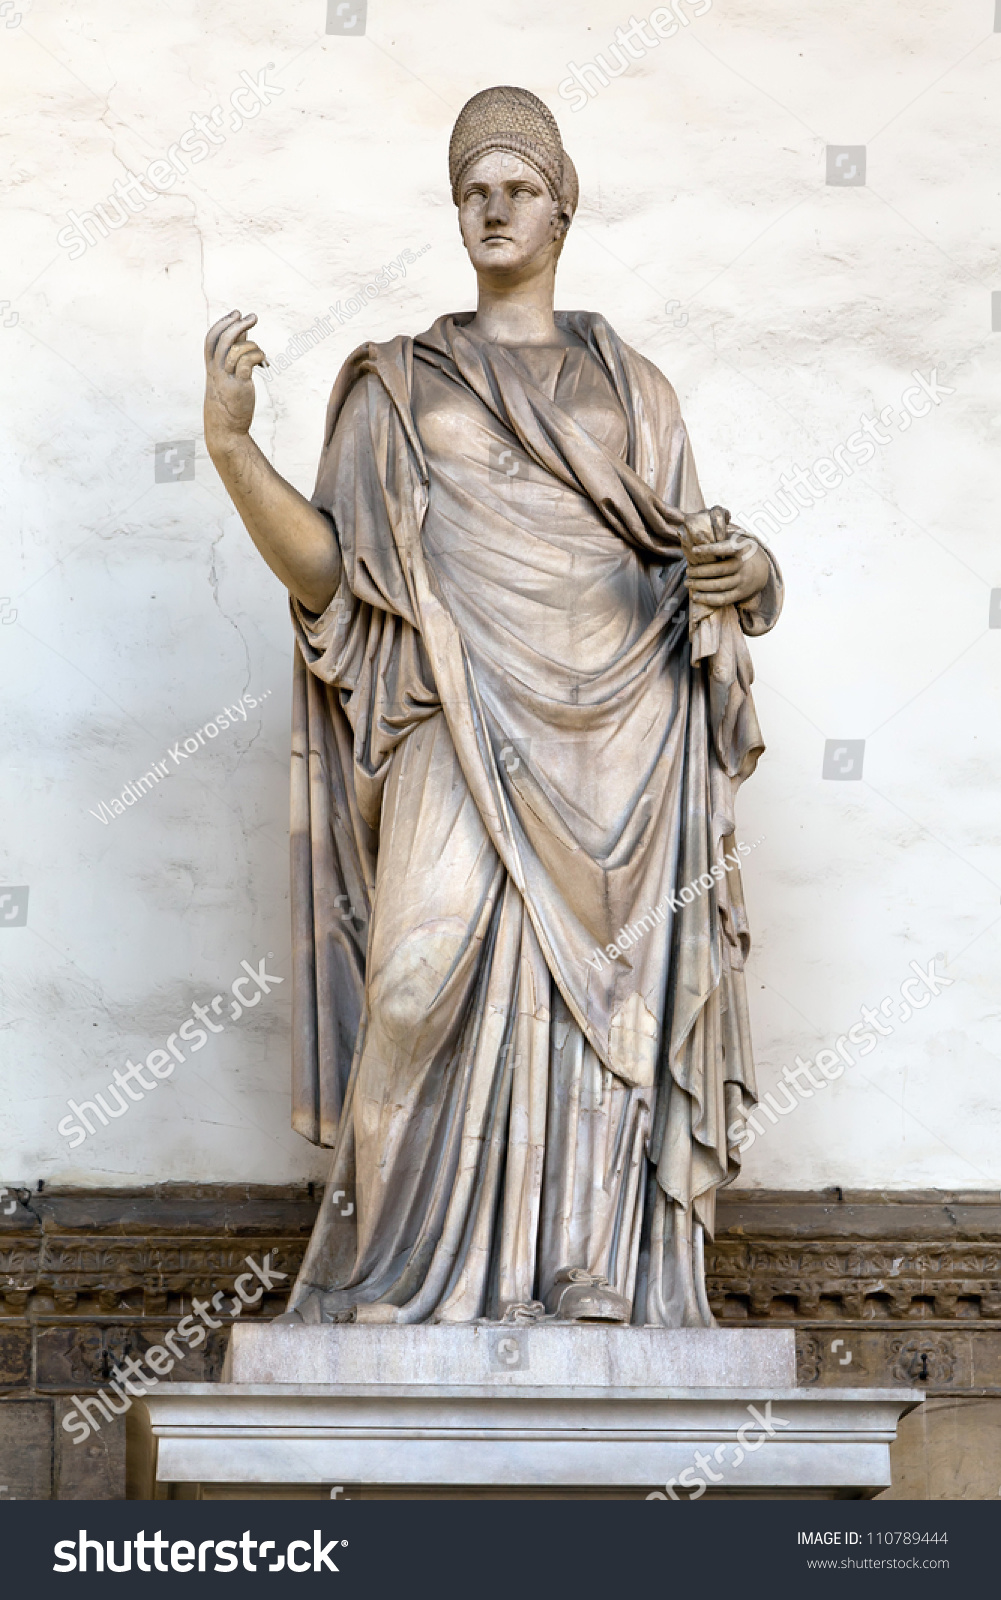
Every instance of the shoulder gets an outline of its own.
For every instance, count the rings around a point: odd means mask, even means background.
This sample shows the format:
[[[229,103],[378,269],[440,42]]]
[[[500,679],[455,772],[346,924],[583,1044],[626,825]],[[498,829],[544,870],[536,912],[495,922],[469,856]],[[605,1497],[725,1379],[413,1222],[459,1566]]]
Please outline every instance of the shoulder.
[[[557,318],[590,348],[598,351],[605,364],[613,371],[617,368],[634,400],[655,419],[660,428],[670,428],[680,420],[680,405],[674,388],[658,367],[619,336],[604,316],[592,312],[557,313]]]
[[[327,408],[325,442],[329,444],[336,429],[351,427],[364,418],[372,418],[409,389],[409,371],[412,364],[412,340],[401,336],[382,343],[370,341],[356,348],[344,362],[334,382]]]
[[[623,341],[619,341],[623,361],[632,384],[642,393],[647,403],[666,424],[680,419],[681,413],[679,401],[675,390],[666,376],[652,361]]]

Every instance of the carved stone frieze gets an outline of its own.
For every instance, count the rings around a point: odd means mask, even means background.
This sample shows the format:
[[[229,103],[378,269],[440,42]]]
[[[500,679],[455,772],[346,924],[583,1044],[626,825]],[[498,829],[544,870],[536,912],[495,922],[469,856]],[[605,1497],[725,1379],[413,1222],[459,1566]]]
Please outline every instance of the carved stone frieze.
[[[1001,1323],[1001,1209],[994,1196],[848,1195],[833,1190],[830,1197],[731,1192],[720,1200],[716,1240],[707,1247],[707,1279],[711,1305],[719,1321],[944,1321]]]
[[[792,1194],[731,1191],[720,1198],[715,1241],[706,1246],[707,1284],[711,1307],[721,1325],[790,1325],[796,1329],[799,1382],[806,1384],[908,1384],[931,1393],[1001,1393],[1001,1208],[992,1194]]]
[[[898,1338],[891,1341],[890,1352],[894,1357],[893,1373],[902,1383],[928,1383],[943,1385],[951,1382],[956,1372],[956,1355],[953,1342],[943,1334],[927,1334],[920,1338]]]
[[[113,1319],[123,1317],[176,1319],[188,1311],[193,1296],[233,1296],[235,1279],[246,1271],[247,1254],[261,1261],[267,1253],[290,1285],[299,1266],[319,1200],[307,1190],[262,1191],[220,1186],[214,1189],[162,1188],[135,1195],[19,1194],[16,1212],[0,1216],[0,1326],[9,1319]],[[283,1295],[274,1293],[255,1308],[245,1307],[242,1314],[280,1311]]]

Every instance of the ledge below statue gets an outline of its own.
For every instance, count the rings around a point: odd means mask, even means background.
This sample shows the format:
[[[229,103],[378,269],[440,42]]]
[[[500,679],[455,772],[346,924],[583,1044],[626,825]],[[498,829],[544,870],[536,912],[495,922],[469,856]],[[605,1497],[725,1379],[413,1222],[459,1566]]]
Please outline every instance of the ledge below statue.
[[[899,1419],[923,1398],[908,1389],[796,1389],[793,1334],[788,1330],[674,1330],[586,1325],[321,1326],[274,1325],[235,1327],[222,1384],[163,1384],[130,1414],[130,1494],[137,1498],[324,1498],[340,1492],[351,1498],[519,1498],[697,1496],[739,1498],[871,1498],[890,1484],[889,1450]]]

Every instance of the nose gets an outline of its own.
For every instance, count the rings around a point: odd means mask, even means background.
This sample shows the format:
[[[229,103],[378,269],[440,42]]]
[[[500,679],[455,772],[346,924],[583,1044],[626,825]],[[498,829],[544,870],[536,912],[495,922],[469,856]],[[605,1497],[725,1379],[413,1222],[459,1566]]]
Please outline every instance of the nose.
[[[498,186],[491,189],[484,215],[484,221],[486,225],[505,225],[509,220],[509,209],[506,196],[502,187]]]

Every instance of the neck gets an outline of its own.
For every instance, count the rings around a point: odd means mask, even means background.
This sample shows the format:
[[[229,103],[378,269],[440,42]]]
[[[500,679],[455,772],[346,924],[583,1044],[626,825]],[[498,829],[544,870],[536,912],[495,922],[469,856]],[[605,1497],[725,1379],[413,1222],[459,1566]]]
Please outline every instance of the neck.
[[[476,314],[470,326],[483,338],[493,343],[515,345],[550,345],[564,342],[554,320],[555,266],[549,266],[547,270],[524,282],[513,284],[493,281],[486,275],[478,275],[478,298]]]

